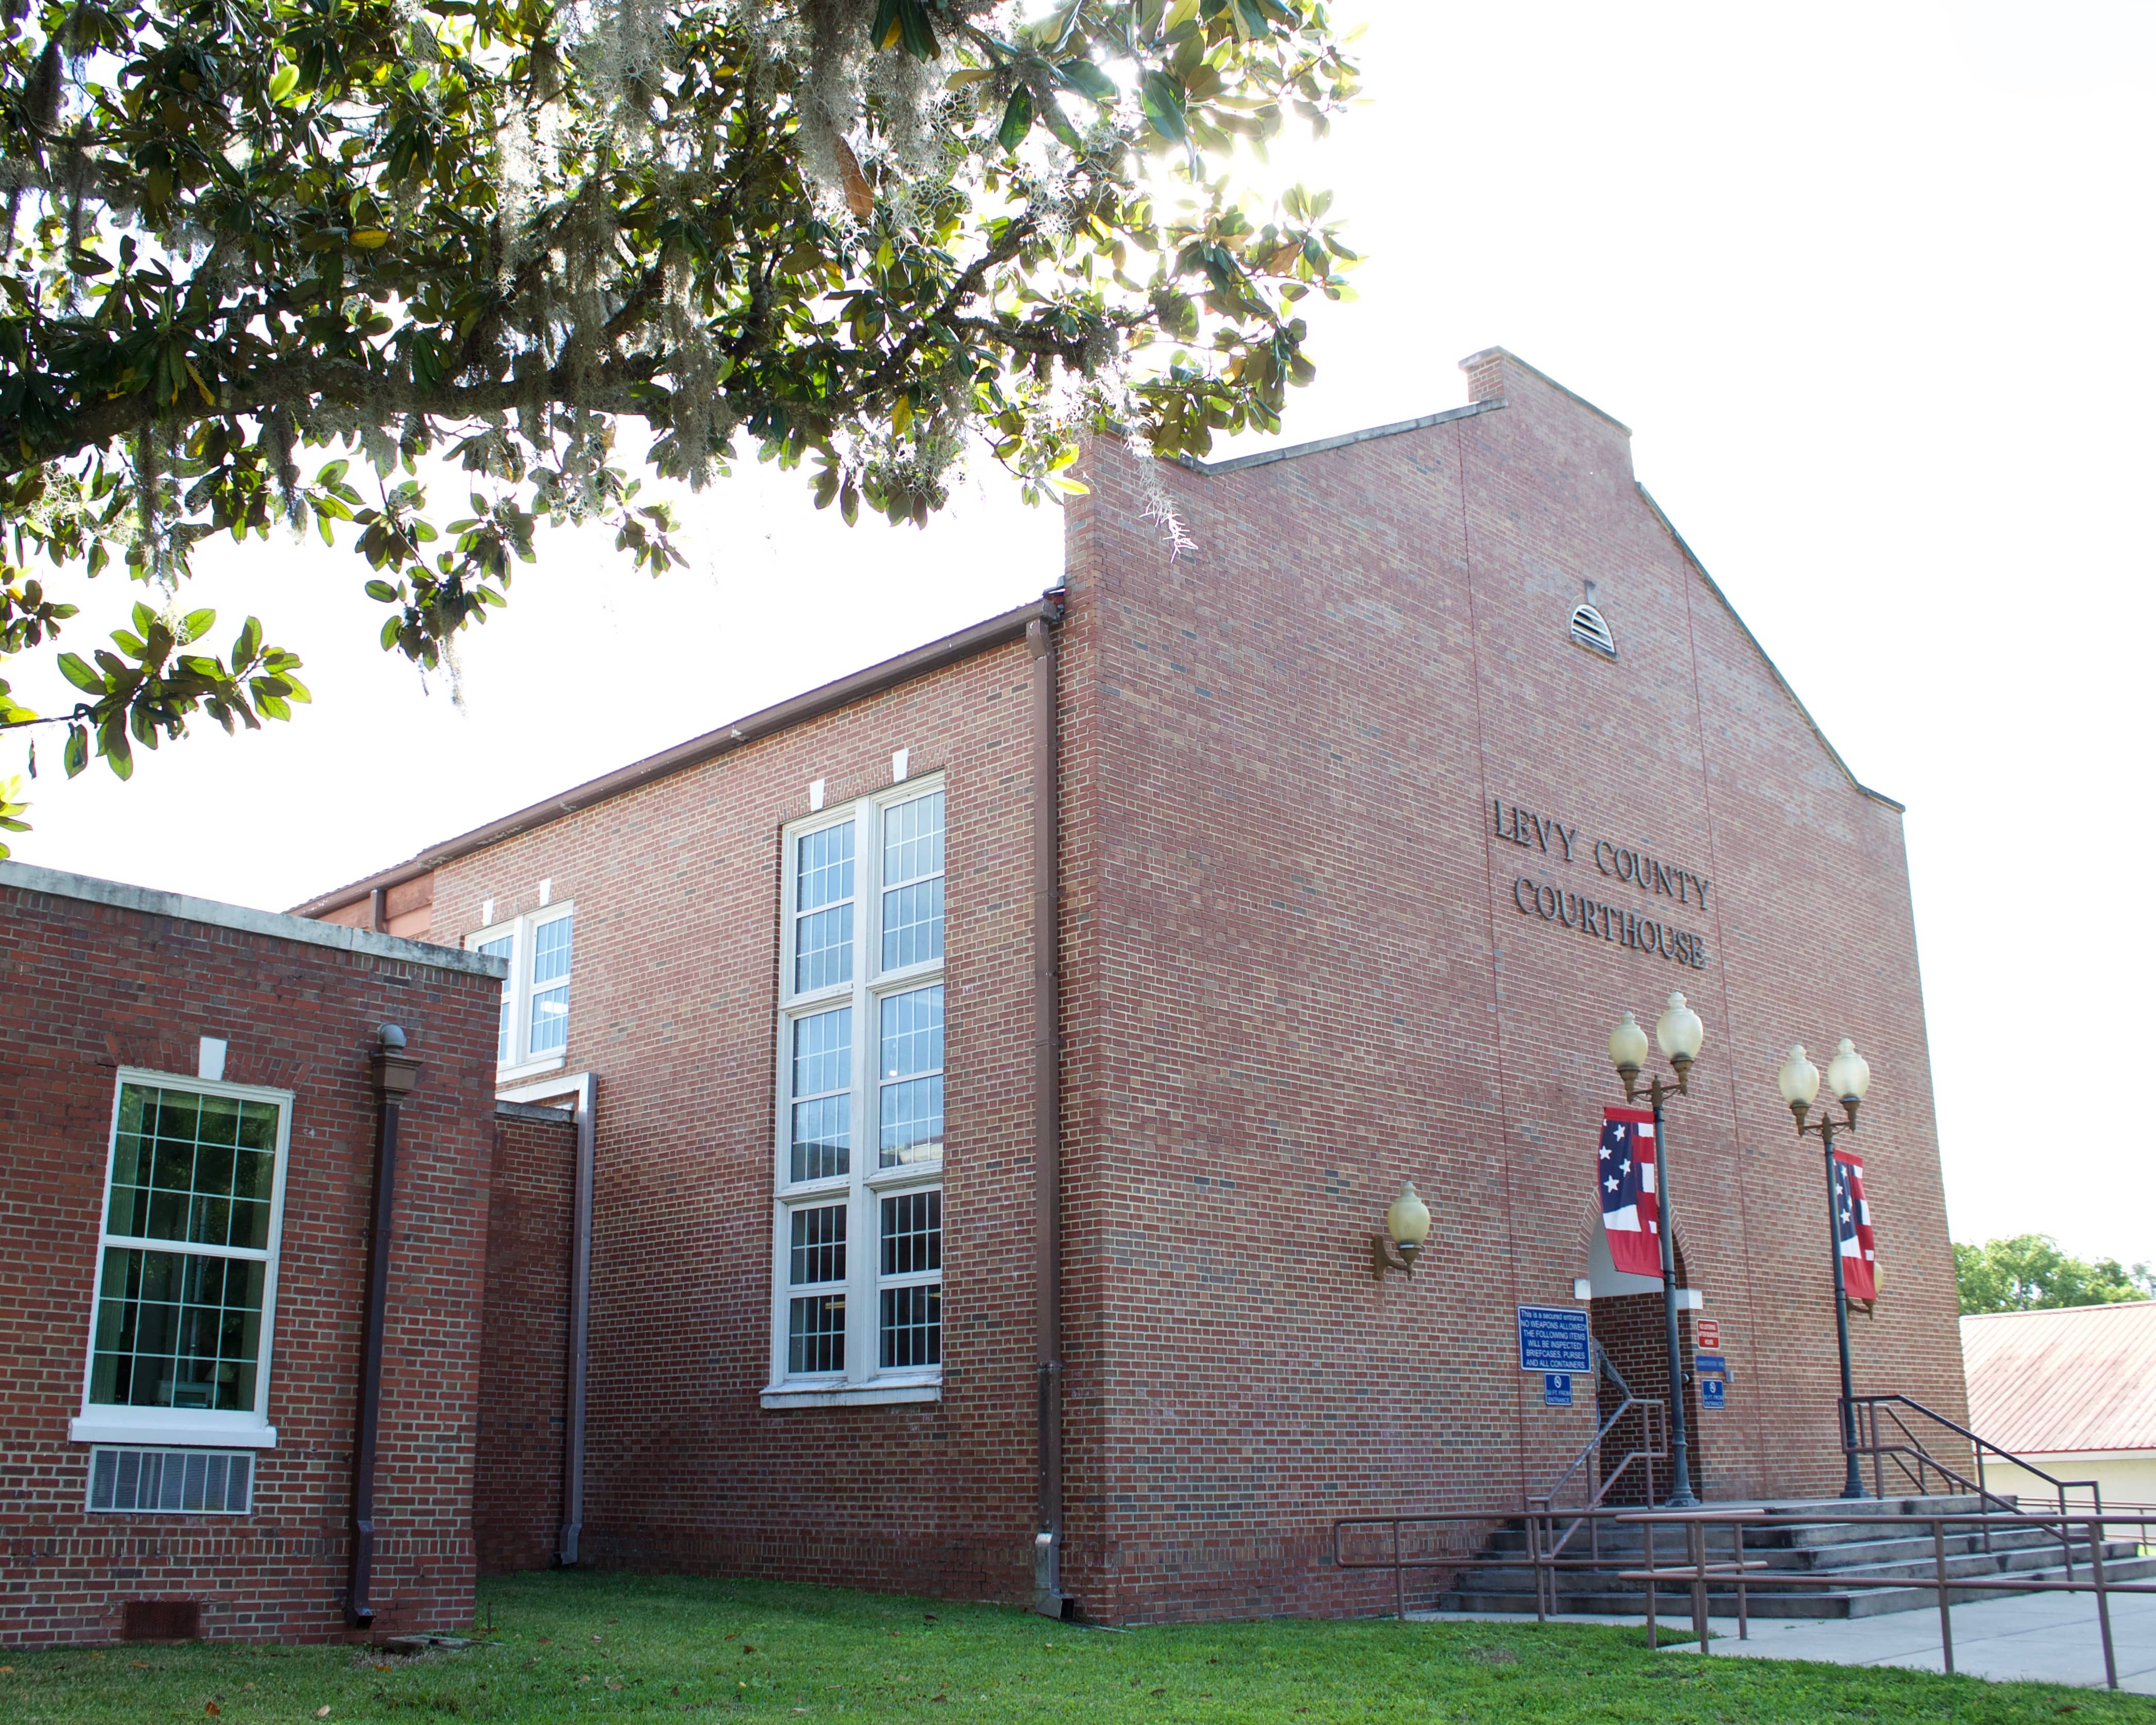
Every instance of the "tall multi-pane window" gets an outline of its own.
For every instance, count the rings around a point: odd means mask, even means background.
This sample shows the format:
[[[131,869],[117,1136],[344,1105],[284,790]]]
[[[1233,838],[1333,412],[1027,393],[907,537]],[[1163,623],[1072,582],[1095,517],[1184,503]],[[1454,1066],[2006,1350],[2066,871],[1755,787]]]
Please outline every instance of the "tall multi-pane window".
[[[800,823],[786,834],[779,1029],[773,1362],[768,1400],[921,1398],[935,1394],[941,1367],[945,1026],[944,790],[932,781],[908,784]]]
[[[505,959],[508,968],[504,982],[497,1050],[497,1064],[503,1069],[550,1070],[563,1064],[568,1040],[574,924],[573,906],[557,904],[478,931],[465,940],[469,948]]]
[[[289,1097],[285,1093],[123,1071],[116,1099],[85,1386],[78,1436],[121,1438],[131,1433],[249,1441],[267,1427],[268,1358],[275,1286],[278,1221]]]

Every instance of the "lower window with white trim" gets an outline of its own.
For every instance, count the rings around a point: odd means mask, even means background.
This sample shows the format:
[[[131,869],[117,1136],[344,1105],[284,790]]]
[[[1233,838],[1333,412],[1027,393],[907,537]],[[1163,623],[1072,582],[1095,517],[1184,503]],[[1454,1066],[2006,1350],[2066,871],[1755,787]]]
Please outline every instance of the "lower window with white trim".
[[[74,1441],[271,1447],[276,1440],[267,1414],[283,1189],[289,1134],[290,1093],[129,1069],[120,1073],[112,1118],[96,1281],[90,1292],[90,1343],[80,1412],[69,1425]]]

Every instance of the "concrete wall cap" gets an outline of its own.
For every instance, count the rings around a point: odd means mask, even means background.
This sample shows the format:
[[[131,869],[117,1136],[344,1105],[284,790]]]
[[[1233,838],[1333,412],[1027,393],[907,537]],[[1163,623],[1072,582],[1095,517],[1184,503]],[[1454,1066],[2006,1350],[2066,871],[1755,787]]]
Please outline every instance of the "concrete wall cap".
[[[225,903],[13,861],[0,861],[0,886],[219,927],[255,935],[500,980],[507,976],[507,961],[501,957],[293,916]]]

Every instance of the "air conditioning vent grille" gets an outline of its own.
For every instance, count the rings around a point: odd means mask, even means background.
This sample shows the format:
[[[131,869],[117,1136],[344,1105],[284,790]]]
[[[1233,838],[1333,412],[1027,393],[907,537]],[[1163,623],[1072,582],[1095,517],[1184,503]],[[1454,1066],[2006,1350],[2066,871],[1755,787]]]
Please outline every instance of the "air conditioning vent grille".
[[[1618,656],[1614,638],[1608,624],[1598,609],[1593,604],[1583,603],[1574,608],[1570,617],[1570,635],[1574,641],[1614,660]]]
[[[175,1449],[99,1447],[92,1450],[88,1505],[92,1511],[141,1513],[205,1513],[243,1515],[250,1512],[254,1460],[253,1453]]]

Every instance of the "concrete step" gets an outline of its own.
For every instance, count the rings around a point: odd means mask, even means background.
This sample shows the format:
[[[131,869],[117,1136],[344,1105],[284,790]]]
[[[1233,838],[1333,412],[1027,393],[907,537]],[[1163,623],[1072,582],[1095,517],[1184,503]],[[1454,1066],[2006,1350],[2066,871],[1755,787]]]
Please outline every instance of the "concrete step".
[[[1765,1618],[1858,1618],[1936,1606],[1937,1588],[1930,1585],[1839,1590],[1822,1587],[1777,1591],[1769,1574],[1747,1587],[1747,1608],[1752,1615]],[[1440,1595],[1436,1609],[1532,1613],[1536,1608],[1531,1574],[1522,1568],[1515,1578],[1504,1570],[1485,1571],[1461,1578],[1467,1584]],[[1573,1572],[1559,1591],[1558,1613],[1595,1613],[1638,1615],[1645,1610],[1645,1584],[1627,1583],[1597,1572]],[[2105,1565],[2107,1580],[2143,1581],[2156,1578],[2156,1558],[2107,1554]],[[1689,1615],[1690,1589],[1681,1584],[1657,1589],[1660,1615],[1671,1619]],[[2011,1592],[1948,1586],[1949,1603],[1964,1604],[2015,1597]],[[1718,1616],[1734,1614],[1736,1590],[1727,1584],[1715,1583],[1707,1589],[1712,1608]],[[2069,1579],[2062,1564],[2010,1571],[2015,1578],[2041,1581]],[[2073,1579],[2085,1582],[2090,1574],[2086,1563],[2076,1561]]]

